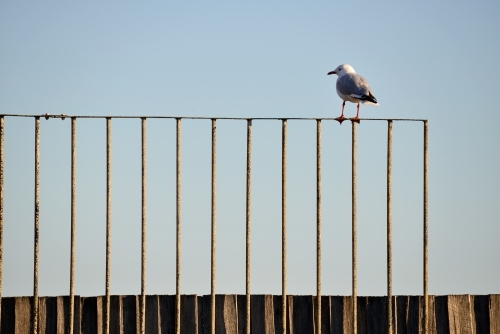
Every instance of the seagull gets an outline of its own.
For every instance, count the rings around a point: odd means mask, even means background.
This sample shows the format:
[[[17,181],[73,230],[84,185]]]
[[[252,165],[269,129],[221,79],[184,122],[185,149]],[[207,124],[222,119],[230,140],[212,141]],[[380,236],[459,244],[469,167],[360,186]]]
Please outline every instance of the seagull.
[[[328,75],[337,74],[338,76],[336,84],[336,90],[339,97],[343,100],[341,116],[335,119],[341,124],[345,119],[344,114],[345,100],[353,103],[357,103],[357,112],[356,117],[350,120],[360,123],[359,117],[360,103],[371,105],[379,105],[370,88],[368,81],[362,76],[356,73],[352,66],[348,64],[343,64],[338,66],[335,70],[328,73]]]

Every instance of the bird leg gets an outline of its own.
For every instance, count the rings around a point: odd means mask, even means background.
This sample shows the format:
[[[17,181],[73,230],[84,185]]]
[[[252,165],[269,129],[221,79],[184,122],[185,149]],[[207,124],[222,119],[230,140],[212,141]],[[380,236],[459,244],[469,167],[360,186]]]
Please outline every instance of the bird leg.
[[[345,101],[343,101],[342,108],[342,112],[340,117],[335,118],[335,120],[337,120],[341,125],[343,121],[347,119],[347,118],[344,117],[344,113]]]
[[[358,101],[357,108],[357,112],[356,117],[350,119],[350,120],[359,124],[360,122],[359,114],[360,108],[360,104]]]

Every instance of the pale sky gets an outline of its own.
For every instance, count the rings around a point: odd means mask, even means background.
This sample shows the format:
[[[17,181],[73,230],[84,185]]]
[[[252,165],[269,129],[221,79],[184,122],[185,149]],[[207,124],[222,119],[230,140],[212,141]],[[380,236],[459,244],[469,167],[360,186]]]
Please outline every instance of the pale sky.
[[[333,117],[340,115],[342,102],[335,92],[335,77],[325,75],[345,62],[368,79],[381,106],[361,108],[361,117],[428,119],[430,135],[429,290],[431,294],[479,294],[500,293],[500,111],[495,99],[500,89],[500,5],[497,1],[404,3],[389,1],[348,4],[323,2],[285,1],[241,3],[226,1],[188,3],[111,1],[105,3],[52,1],[41,3],[2,1],[0,11],[0,114],[139,115],[226,117]],[[2,294],[8,296],[33,294],[34,119],[5,117],[4,248]],[[70,120],[41,120],[41,194],[40,295],[64,295],[69,293],[70,194]],[[281,294],[281,123],[277,121],[253,121],[252,293]],[[105,294],[105,119],[77,121],[77,260],[76,294],[85,295]],[[398,294],[422,294],[422,123],[394,123],[393,293]],[[113,120],[113,169],[112,294],[140,294],[140,251],[141,211],[140,120]],[[288,194],[288,293],[293,294],[316,294],[316,152],[315,121],[289,121]],[[182,293],[210,294],[210,120],[183,120]],[[358,130],[358,294],[363,295],[385,295],[386,257],[385,239],[386,123],[362,121]],[[323,294],[349,295],[351,291],[350,123],[323,122]],[[245,207],[246,121],[218,121],[218,214],[217,293],[245,293]],[[148,120],[148,236],[147,293],[175,294],[175,120]],[[355,116],[355,104],[346,105],[346,116]]]

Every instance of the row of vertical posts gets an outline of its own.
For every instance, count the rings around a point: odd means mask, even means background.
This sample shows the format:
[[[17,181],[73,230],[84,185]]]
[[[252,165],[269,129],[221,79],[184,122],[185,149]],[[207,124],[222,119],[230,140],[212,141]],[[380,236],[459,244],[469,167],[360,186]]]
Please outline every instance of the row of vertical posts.
[[[40,207],[40,116],[35,116],[35,188],[34,211],[34,264],[32,318],[32,333],[38,333],[38,315],[39,311],[38,294]],[[387,149],[387,325],[387,333],[393,334],[392,289],[392,134],[393,120],[388,120]],[[71,117],[71,242],[70,279],[69,334],[73,334],[75,313],[74,303],[76,219],[76,117]],[[181,118],[176,118],[176,233],[177,237],[176,248],[176,333],[180,334],[181,257]],[[107,183],[106,192],[107,209],[106,222],[106,301],[104,319],[105,333],[109,334],[110,324],[110,275],[111,253],[111,150],[111,117],[106,117],[106,156]],[[352,122],[352,314],[353,334],[357,333],[357,215],[356,199],[357,143],[357,122]],[[287,275],[286,236],[287,211],[286,207],[287,181],[287,119],[282,119],[282,313],[282,323],[283,333],[287,332],[287,302],[286,279]],[[246,333],[251,334],[250,301],[251,191],[252,153],[252,119],[247,119],[247,161],[246,184]],[[211,333],[215,334],[216,258],[216,119],[211,119],[212,125],[211,244]],[[146,259],[146,118],[141,117],[142,132],[142,225],[141,270],[140,333],[145,334]],[[321,334],[321,182],[322,161],[321,156],[321,119],[317,119],[317,267],[316,332]],[[428,143],[428,122],[424,119],[424,187],[423,191],[424,231],[424,271],[423,275],[424,305],[424,333],[428,333]],[[3,248],[4,200],[4,137],[5,131],[4,116],[0,116],[0,312],[1,307]]]

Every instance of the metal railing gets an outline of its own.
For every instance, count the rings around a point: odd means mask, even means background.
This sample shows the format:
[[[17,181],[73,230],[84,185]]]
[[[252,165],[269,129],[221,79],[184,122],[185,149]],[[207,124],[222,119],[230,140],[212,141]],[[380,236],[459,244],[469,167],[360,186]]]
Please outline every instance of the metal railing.
[[[282,323],[283,333],[287,333],[287,155],[287,120],[315,120],[317,124],[316,133],[317,200],[316,205],[317,229],[316,297],[315,318],[316,333],[321,334],[321,284],[322,270],[321,266],[322,180],[322,121],[336,120],[332,118],[245,118],[223,117],[181,117],[159,116],[99,116],[31,115],[2,114],[0,118],[0,311],[1,309],[4,212],[4,151],[5,117],[29,117],[35,119],[35,188],[34,211],[34,259],[33,296],[31,326],[33,334],[38,332],[39,294],[40,177],[40,118],[71,118],[71,247],[69,325],[68,332],[72,334],[75,320],[74,292],[75,274],[76,190],[76,127],[78,118],[93,118],[106,119],[107,130],[106,141],[106,173],[107,177],[106,198],[107,207],[106,222],[106,289],[104,320],[105,333],[108,334],[110,329],[110,287],[111,229],[112,225],[111,206],[111,157],[112,145],[111,140],[112,118],[141,119],[142,147],[142,215],[140,329],[141,333],[145,333],[146,303],[146,131],[147,119],[176,119],[176,299],[175,328],[177,334],[181,334],[181,257],[181,131],[182,119],[200,119],[211,120],[212,130],[211,220],[211,333],[215,333],[216,271],[216,156],[217,120],[243,120],[247,122],[246,216],[246,333],[250,334],[250,312],[251,272],[250,268],[251,242],[252,126],[252,120],[278,120],[282,122],[282,307]],[[393,122],[398,121],[423,122],[423,134],[423,277],[424,308],[423,321],[424,333],[428,333],[428,121],[424,119],[377,119],[363,118],[362,121],[384,121],[388,124],[387,135],[387,333],[393,333],[392,290],[392,136]],[[352,315],[353,333],[357,334],[357,206],[357,123],[352,120],[352,298]]]

